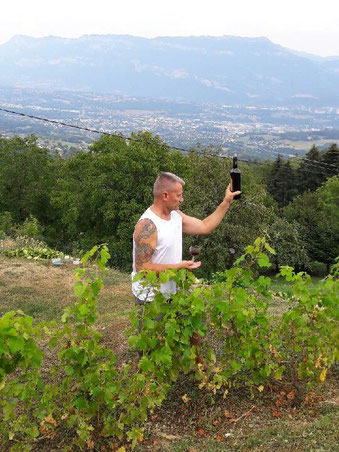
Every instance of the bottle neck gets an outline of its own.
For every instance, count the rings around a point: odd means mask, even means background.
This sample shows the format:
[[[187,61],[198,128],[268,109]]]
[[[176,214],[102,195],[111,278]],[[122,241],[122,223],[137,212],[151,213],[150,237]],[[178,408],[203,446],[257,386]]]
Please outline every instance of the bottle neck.
[[[234,157],[233,160],[233,169],[237,169],[238,167],[238,162],[236,157]]]

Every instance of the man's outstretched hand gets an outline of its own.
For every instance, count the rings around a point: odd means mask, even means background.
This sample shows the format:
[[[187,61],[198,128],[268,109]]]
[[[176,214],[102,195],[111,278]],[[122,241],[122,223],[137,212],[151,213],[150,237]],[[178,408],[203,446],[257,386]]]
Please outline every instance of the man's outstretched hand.
[[[195,261],[192,260],[188,261],[182,261],[182,268],[185,268],[189,270],[194,270],[200,267],[201,265],[201,261]]]

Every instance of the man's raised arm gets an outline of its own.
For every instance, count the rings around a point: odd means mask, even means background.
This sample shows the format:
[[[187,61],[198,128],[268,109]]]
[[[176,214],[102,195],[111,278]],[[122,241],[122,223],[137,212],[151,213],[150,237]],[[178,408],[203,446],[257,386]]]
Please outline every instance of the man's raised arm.
[[[207,235],[211,233],[221,222],[229,208],[235,196],[241,193],[240,191],[231,192],[229,184],[226,190],[224,199],[214,212],[203,220],[198,219],[194,217],[189,216],[179,211],[180,215],[182,216],[183,222],[183,232],[194,235]]]

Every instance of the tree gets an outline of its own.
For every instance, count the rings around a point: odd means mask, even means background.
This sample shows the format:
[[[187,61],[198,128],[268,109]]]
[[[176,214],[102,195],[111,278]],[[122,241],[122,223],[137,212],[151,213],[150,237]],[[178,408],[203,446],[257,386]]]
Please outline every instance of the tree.
[[[317,190],[318,198],[318,205],[323,213],[327,221],[328,225],[335,235],[339,236],[339,176],[335,176],[327,180],[327,181],[324,185]]]
[[[311,260],[326,263],[328,272],[330,267],[339,253],[339,237],[337,224],[338,210],[336,197],[338,188],[337,178],[334,178],[334,183],[331,179],[315,192],[307,192],[295,198],[284,210],[284,216],[289,221],[297,221],[301,226],[301,230],[302,240],[305,242],[308,254]]]
[[[132,239],[134,227],[141,214],[153,201],[153,183],[161,171],[169,171],[181,175],[185,168],[185,157],[180,153],[171,151],[170,147],[157,137],[153,137],[149,132],[132,134],[129,142],[116,137],[104,136],[94,143],[89,153],[79,152],[63,163],[62,176],[59,180],[53,195],[53,203],[61,211],[61,221],[64,232],[63,242],[72,242],[77,248],[86,249],[97,243],[108,243],[112,257],[111,265],[127,271],[131,270],[132,252]]]
[[[288,221],[284,218],[277,217],[275,221],[268,227],[269,242],[276,252],[276,254],[272,259],[276,266],[276,271],[278,272],[280,266],[285,265],[293,266],[297,269],[305,269],[309,261],[305,242],[302,240],[301,227],[296,221]]]
[[[304,157],[300,165],[297,170],[297,187],[300,195],[306,191],[315,191],[324,181],[324,176],[323,167],[320,162],[321,160],[321,156],[319,150],[314,144],[311,149]]]
[[[339,150],[336,144],[334,142],[322,155],[321,161],[323,164],[322,166],[327,175],[326,179],[330,177],[332,177],[336,175],[339,175]]]
[[[282,158],[279,154],[272,167],[269,177],[267,187],[268,190],[280,207],[284,207],[297,195],[298,191],[297,186],[296,188],[295,171],[291,166],[288,160],[285,164],[282,159]]]
[[[41,223],[47,223],[50,219],[50,204],[49,193],[53,184],[53,168],[54,162],[52,157],[47,150],[39,147],[36,141],[35,135],[26,138],[0,139],[0,212],[9,211],[14,222],[22,222],[32,213]]]

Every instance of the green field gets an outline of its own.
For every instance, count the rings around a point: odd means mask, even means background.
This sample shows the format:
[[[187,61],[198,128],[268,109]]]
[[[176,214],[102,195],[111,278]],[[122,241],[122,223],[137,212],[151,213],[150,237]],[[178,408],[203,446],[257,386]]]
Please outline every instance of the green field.
[[[313,145],[317,146],[315,147],[320,147],[328,145],[329,146],[335,142],[339,142],[339,138],[337,139],[327,139],[311,140],[299,141],[285,140],[281,140],[280,143],[282,147],[289,147],[292,149],[308,151],[312,148]]]

